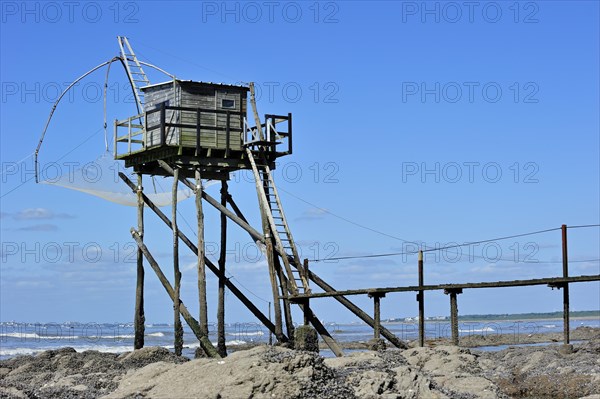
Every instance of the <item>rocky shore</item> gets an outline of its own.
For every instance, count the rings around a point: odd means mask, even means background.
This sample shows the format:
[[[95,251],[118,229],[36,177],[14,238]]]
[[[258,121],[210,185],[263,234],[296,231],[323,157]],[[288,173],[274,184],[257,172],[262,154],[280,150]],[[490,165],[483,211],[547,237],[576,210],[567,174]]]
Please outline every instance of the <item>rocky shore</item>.
[[[600,330],[587,328],[572,331],[588,340],[574,345],[571,351],[561,345],[514,347],[492,352],[447,345],[443,342],[431,342],[429,347],[353,352],[342,358],[323,358],[313,353],[296,351],[280,347],[260,346],[236,352],[224,359],[189,359],[176,356],[164,348],[150,347],[120,355],[90,351],[80,353],[68,348],[0,361],[0,398],[309,398],[441,398],[464,399],[489,398],[600,398]]]

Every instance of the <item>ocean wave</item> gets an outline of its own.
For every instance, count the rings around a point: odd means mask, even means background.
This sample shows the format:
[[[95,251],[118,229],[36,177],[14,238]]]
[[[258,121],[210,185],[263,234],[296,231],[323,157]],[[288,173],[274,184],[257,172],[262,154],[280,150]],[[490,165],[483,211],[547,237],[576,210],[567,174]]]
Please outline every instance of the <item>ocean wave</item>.
[[[166,335],[162,332],[154,332],[156,333],[152,333],[146,334],[146,336],[153,337],[163,337]]]
[[[74,340],[80,338],[79,336],[75,336],[63,335],[65,336],[57,335],[40,335],[36,333],[27,333],[16,332],[12,333],[0,333],[0,337],[5,338],[31,339],[48,339],[52,340],[61,339]]]
[[[9,349],[0,349],[0,356],[10,356],[27,355],[31,355],[39,353],[44,351],[47,349],[31,348],[13,348]]]
[[[550,324],[548,325],[544,325],[541,327],[546,328],[555,328],[558,326],[554,324]]]
[[[131,339],[135,338],[135,335],[131,334],[127,334],[123,335],[109,335],[91,336],[84,337],[90,340],[107,339]]]
[[[485,327],[481,329],[464,329],[466,330],[459,329],[458,331],[463,333],[478,332],[492,332],[496,331],[492,328],[490,327]]]
[[[262,331],[254,331],[252,332],[230,332],[226,333],[227,335],[234,336],[262,336],[266,334]]]
[[[131,348],[128,346],[116,346],[94,345],[84,345],[82,346],[73,346],[72,348],[78,352],[91,351],[105,352],[116,353],[123,353],[131,351]],[[49,350],[56,350],[61,348],[51,347],[47,347],[43,348],[4,348],[0,349],[0,356],[9,356],[28,355],[32,355],[43,352]]]

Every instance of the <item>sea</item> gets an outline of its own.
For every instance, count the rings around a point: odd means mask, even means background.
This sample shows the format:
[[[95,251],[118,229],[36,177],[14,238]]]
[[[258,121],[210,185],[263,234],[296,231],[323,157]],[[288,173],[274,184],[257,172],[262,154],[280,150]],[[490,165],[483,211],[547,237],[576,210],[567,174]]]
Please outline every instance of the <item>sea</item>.
[[[77,322],[43,323],[0,322],[0,360],[6,359],[20,355],[33,355],[43,351],[65,347],[71,347],[78,351],[93,350],[103,352],[122,353],[131,351],[133,347],[134,331],[132,323],[85,323]],[[521,345],[522,334],[550,333],[563,331],[562,319],[537,319],[533,320],[492,320],[459,322],[459,336],[508,334],[515,336],[512,345]],[[267,344],[276,341],[267,328],[258,323],[231,323],[226,325],[226,343],[229,353],[244,344],[262,343]],[[373,330],[363,322],[347,323],[323,322],[333,337],[340,342],[366,342],[373,338]],[[145,328],[145,346],[159,346],[173,350],[173,326],[169,324],[147,324]],[[418,339],[418,322],[381,322],[384,326],[405,342]],[[441,321],[426,321],[425,326],[426,339],[449,338],[451,333],[449,320]],[[192,358],[199,343],[191,331],[184,326],[184,344],[183,355]],[[600,328],[600,318],[570,318],[571,329],[583,326]],[[216,346],[216,324],[209,324],[209,337]],[[499,350],[507,346],[496,347],[481,347],[480,350]],[[333,356],[330,350],[321,350],[321,355],[325,357]]]

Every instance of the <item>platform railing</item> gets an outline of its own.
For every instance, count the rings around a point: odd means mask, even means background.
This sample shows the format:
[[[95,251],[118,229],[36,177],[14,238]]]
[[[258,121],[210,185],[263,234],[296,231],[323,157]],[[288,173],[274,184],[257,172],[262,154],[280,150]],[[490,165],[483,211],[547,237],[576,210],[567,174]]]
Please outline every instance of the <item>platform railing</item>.
[[[144,120],[144,114],[137,114],[139,115],[132,116],[124,120],[115,120],[114,127],[114,146],[113,150],[115,159],[125,154],[119,152],[119,143],[127,143],[127,149],[126,154],[130,154],[133,152],[141,150],[145,147],[144,125],[140,122]],[[126,134],[119,136],[119,128],[126,128]],[[141,139],[137,139],[138,135],[143,137]]]
[[[243,112],[238,111],[185,107],[168,106],[163,103],[156,108],[120,121],[116,119],[114,130],[114,155],[116,159],[150,148],[162,146],[182,146],[182,129],[190,129],[195,130],[195,146],[196,154],[200,154],[203,147],[202,136],[206,131],[217,132],[225,132],[225,144],[224,148],[227,157],[232,149],[232,143],[238,142],[240,146],[254,146],[260,144],[269,152],[273,152],[278,155],[287,155],[292,153],[292,114],[283,115],[265,114],[265,121],[259,128],[250,125]],[[231,127],[231,116],[239,116],[241,120],[241,127]],[[203,124],[202,120],[204,115],[214,115],[214,124]],[[218,115],[226,115],[225,126],[217,126]],[[196,123],[180,123],[184,114],[187,120],[194,120]],[[178,136],[173,140],[169,139],[170,131]],[[284,151],[277,151],[279,144],[283,144]],[[118,145],[127,142],[126,149]],[[282,130],[286,128],[283,124],[287,124],[287,131]],[[153,117],[158,112],[159,118]],[[155,139],[158,131],[158,140]],[[122,134],[124,129],[126,133]]]

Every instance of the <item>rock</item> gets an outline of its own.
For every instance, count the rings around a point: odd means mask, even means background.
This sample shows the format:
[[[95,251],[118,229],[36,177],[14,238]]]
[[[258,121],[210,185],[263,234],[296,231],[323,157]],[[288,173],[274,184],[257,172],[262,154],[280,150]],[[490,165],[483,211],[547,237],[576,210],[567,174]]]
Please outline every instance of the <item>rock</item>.
[[[200,347],[199,347],[195,349],[194,358],[196,359],[203,358],[207,358],[206,352]]]
[[[166,348],[160,347],[146,347],[144,348],[132,351],[119,356],[119,363],[128,368],[134,367],[139,368],[152,363],[163,361],[178,363],[188,361],[189,359],[177,356]]]
[[[294,349],[318,353],[319,351],[318,336],[316,330],[311,326],[303,325],[295,328],[294,335]]]
[[[370,350],[377,351],[382,351],[386,350],[387,346],[385,340],[381,339],[373,339],[369,341],[368,346]]]
[[[573,345],[569,344],[564,344],[560,347],[559,352],[562,354],[567,355],[573,353]]]

